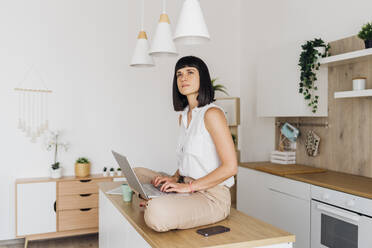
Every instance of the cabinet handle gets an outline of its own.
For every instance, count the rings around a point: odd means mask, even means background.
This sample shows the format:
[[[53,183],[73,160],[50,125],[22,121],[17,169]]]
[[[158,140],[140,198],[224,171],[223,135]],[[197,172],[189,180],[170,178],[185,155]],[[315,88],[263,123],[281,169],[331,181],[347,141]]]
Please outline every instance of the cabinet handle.
[[[80,180],[80,182],[85,183],[86,182],[90,182],[92,180],[90,179],[83,179],[85,180]]]
[[[90,208],[82,208],[84,209],[80,209],[80,211],[88,211],[92,209]]]
[[[56,200],[53,205],[54,205],[53,209],[54,207],[54,212],[56,212]]]
[[[80,194],[81,197],[87,197],[93,195],[91,194]]]

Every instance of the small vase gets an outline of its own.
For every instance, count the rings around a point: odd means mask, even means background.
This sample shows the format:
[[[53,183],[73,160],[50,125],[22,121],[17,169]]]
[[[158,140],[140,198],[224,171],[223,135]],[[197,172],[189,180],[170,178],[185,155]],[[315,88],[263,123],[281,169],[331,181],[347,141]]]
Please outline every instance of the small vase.
[[[62,176],[62,169],[61,167],[57,169],[50,168],[50,177],[56,179],[61,178]]]
[[[363,41],[365,42],[365,47],[366,49],[371,48],[372,48],[372,38],[371,40],[367,40]]]
[[[80,177],[87,177],[90,173],[90,163],[76,163],[75,166],[75,176]]]

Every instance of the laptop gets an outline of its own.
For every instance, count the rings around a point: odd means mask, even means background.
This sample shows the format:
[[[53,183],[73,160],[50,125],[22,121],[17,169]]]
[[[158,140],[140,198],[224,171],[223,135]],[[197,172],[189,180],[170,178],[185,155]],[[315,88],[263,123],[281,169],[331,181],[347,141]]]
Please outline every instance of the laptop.
[[[149,199],[158,197],[169,194],[175,194],[174,192],[170,193],[171,192],[163,192],[161,191],[153,185],[151,184],[142,184],[138,179],[136,175],[130,165],[126,157],[114,151],[112,151],[114,157],[119,165],[125,176],[130,187],[139,194],[145,199],[147,200]]]

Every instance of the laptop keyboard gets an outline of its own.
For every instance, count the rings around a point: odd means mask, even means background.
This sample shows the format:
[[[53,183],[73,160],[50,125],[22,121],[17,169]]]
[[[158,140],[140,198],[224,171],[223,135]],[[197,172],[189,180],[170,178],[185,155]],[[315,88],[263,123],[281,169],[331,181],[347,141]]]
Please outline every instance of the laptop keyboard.
[[[165,192],[160,191],[160,187],[158,188],[157,188],[151,184],[144,184],[142,185],[145,192],[148,196],[160,196],[168,194],[169,193]]]

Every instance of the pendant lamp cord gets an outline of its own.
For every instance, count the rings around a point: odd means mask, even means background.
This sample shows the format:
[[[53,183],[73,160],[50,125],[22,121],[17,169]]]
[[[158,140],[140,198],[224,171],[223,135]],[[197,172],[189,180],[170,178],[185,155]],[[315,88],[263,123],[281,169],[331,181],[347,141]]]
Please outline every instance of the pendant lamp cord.
[[[166,12],[166,0],[163,0],[163,14],[167,13]]]
[[[144,0],[141,0],[141,31],[144,31]]]

